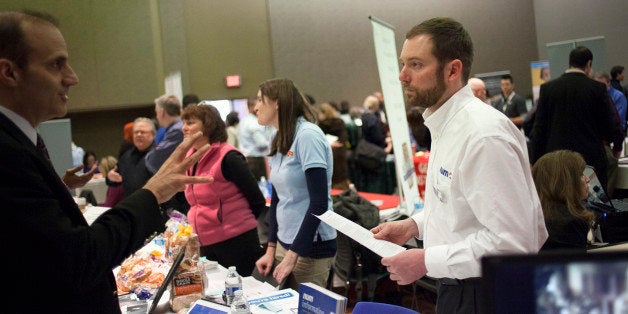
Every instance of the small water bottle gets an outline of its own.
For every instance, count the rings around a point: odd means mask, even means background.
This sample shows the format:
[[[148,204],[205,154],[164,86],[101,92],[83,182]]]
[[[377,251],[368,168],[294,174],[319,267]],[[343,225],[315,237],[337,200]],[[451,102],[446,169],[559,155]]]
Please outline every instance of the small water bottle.
[[[237,272],[235,266],[230,266],[225,280],[225,301],[227,305],[231,305],[233,301],[234,297],[236,291],[242,290],[242,280],[241,276]]]
[[[258,183],[258,186],[262,193],[265,199],[267,199],[271,197],[270,188],[270,184],[263,175],[262,177],[261,175],[260,180]]]
[[[238,290],[234,292],[234,298],[230,307],[230,314],[251,314],[250,307],[246,298],[244,295],[242,290]]]

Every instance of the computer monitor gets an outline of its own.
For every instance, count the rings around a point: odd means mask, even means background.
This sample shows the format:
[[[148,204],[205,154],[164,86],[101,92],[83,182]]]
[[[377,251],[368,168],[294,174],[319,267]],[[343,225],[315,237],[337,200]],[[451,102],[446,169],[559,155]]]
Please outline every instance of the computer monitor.
[[[562,252],[527,255],[487,256],[482,259],[482,313],[598,313],[602,314],[623,313],[628,310],[627,274],[628,270],[628,251],[617,251],[594,253]]]

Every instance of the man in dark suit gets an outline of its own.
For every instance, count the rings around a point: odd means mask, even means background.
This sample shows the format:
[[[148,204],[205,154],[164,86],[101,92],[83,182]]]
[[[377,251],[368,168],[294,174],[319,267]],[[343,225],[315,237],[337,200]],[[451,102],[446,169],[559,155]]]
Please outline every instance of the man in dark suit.
[[[607,93],[605,85],[590,78],[593,55],[588,48],[581,46],[571,50],[569,57],[569,69],[561,76],[540,86],[540,93],[530,140],[531,162],[533,163],[546,153],[561,149],[567,149],[581,153],[588,164],[594,167],[603,187],[607,189],[607,164],[604,143],[614,142],[613,135],[622,133],[616,130],[621,127],[614,118],[615,110]]]
[[[149,236],[164,229],[165,218],[158,206],[187,184],[212,182],[210,177],[187,177],[184,172],[208,150],[207,146],[186,160],[185,154],[201,133],[183,143],[144,187],[98,218],[92,225],[88,225],[64,183],[56,174],[47,156],[45,147],[35,129],[41,122],[66,115],[69,88],[78,83],[78,78],[68,63],[68,55],[65,41],[53,17],[33,12],[0,12],[0,118],[0,201],[4,209],[0,225],[3,242],[4,281],[10,284],[4,294],[3,311],[9,313],[115,313],[120,311],[112,269],[142,246]]]

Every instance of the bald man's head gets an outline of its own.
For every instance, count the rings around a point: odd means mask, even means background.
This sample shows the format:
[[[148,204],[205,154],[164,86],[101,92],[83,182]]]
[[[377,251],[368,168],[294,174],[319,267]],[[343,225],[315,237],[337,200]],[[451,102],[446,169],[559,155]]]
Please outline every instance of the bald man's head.
[[[487,98],[486,93],[486,87],[484,81],[478,78],[471,78],[468,80],[468,84],[472,90],[474,95],[478,98],[484,102],[486,102]]]

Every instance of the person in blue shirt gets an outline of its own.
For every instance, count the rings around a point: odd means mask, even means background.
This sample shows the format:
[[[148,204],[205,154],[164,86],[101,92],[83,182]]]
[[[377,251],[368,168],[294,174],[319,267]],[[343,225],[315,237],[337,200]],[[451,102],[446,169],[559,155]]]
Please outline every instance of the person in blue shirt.
[[[281,78],[265,81],[259,85],[255,110],[260,125],[273,126],[277,131],[271,143],[269,156],[270,178],[273,188],[269,213],[268,247],[265,254],[256,263],[259,272],[265,276],[271,274],[279,282],[285,281],[284,286],[298,290],[299,283],[311,282],[324,287],[336,252],[336,230],[314,217],[332,209],[330,194],[333,165],[332,150],[322,131],[316,124],[316,115],[314,110],[291,80]]]
[[[603,72],[598,72],[595,76],[596,80],[603,83],[607,86],[608,93],[616,108],[618,113],[621,124],[622,130],[625,137],[626,134],[626,116],[628,108],[628,104],[627,99],[623,92],[612,87],[611,82],[611,78],[607,73]]]
[[[155,138],[154,141],[155,145],[159,144],[164,138],[165,135],[167,130],[167,127],[159,127],[156,132]]]
[[[183,123],[180,117],[182,108],[181,102],[176,96],[165,94],[155,99],[155,116],[161,129],[165,129],[165,133],[160,141],[154,141],[158,144],[153,145],[151,149],[145,156],[145,162],[146,168],[151,175],[157,172],[168,157],[173,153],[176,148],[183,140],[183,133],[182,131]],[[165,204],[161,204],[162,208],[169,209],[173,209],[185,214],[189,209],[189,205],[182,190],[176,194],[172,199],[168,200]],[[160,131],[154,136],[157,137]]]

